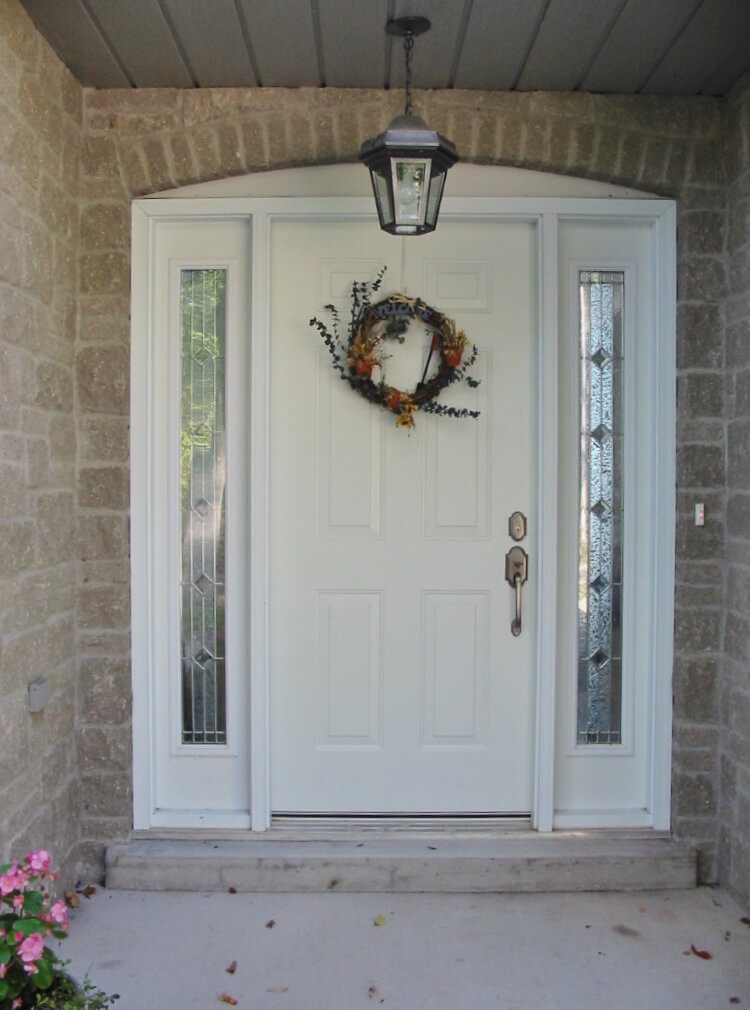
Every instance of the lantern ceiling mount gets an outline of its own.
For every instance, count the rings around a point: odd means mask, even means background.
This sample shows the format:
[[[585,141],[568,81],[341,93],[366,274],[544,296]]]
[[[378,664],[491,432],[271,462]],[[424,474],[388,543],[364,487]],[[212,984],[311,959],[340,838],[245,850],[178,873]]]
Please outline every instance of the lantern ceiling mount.
[[[395,118],[384,133],[364,141],[358,156],[369,168],[381,228],[389,233],[399,235],[421,235],[435,230],[447,171],[459,158],[452,142],[428,127],[424,120],[413,114],[411,92],[411,62],[415,38],[429,30],[432,24],[424,17],[404,17],[387,21],[386,33],[403,38],[405,59],[405,113]]]

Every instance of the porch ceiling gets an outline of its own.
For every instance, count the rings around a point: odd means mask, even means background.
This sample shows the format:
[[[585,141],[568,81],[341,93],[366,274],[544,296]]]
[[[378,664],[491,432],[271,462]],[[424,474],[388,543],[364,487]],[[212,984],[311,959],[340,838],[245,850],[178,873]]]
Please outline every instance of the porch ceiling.
[[[108,0],[21,0],[37,27],[82,84],[97,87],[195,87],[244,86],[389,88],[403,85],[403,63],[399,41],[386,36],[384,25],[391,16],[422,15],[431,19],[434,28],[415,46],[414,87],[502,90],[578,90],[631,94],[722,96],[750,66],[750,2],[746,0],[388,0]]]

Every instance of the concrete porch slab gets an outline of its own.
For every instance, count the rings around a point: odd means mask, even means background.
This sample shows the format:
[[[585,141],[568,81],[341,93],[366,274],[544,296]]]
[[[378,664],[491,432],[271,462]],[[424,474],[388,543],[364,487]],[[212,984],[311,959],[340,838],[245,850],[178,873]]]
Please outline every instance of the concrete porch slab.
[[[226,891],[230,886],[239,892],[388,892],[479,893],[652,890],[690,888],[696,885],[696,855],[665,835],[631,836],[601,832],[570,832],[541,835],[531,832],[448,835],[443,833],[411,835],[350,834],[343,838],[292,839],[272,832],[261,837],[230,840],[225,838],[185,839],[135,839],[124,845],[110,846],[106,859],[106,882],[109,889],[185,891]]]
[[[458,895],[412,894],[263,894],[123,892],[100,889],[74,913],[70,934],[60,949],[80,978],[86,971],[103,990],[122,995],[114,1010],[207,1010],[228,1005],[217,1000],[223,992],[237,1000],[237,1010],[636,1010],[731,1010],[750,1006],[750,928],[739,921],[747,914],[728,895],[705,887],[690,890],[641,893]],[[691,947],[711,953],[710,960],[695,956]],[[234,960],[238,963],[233,975],[225,971]]]

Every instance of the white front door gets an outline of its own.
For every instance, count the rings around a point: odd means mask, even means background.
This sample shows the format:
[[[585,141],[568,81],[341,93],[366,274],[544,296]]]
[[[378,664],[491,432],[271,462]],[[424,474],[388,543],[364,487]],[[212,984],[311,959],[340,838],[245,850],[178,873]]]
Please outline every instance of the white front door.
[[[674,207],[666,201],[459,197],[446,200],[436,234],[399,240],[377,230],[370,197],[260,197],[149,200],[134,206],[132,373],[132,488],[134,823],[137,828],[268,828],[272,814],[529,814],[536,828],[669,827],[671,638],[674,559]],[[418,413],[411,433],[340,381],[311,319],[334,303],[347,323],[352,282],[371,281],[387,266],[382,295],[397,292],[420,298],[453,320],[478,347],[477,390],[456,383],[440,399],[481,412],[476,421]],[[511,513],[527,516],[528,580],[523,588],[522,634],[512,636],[513,593],[504,576]],[[411,390],[422,372],[430,337],[413,323],[403,347],[394,345],[385,370],[389,384]]]
[[[275,813],[528,813],[531,809],[534,742],[536,525],[537,359],[539,340],[537,227],[531,220],[447,220],[428,238],[397,240],[378,231],[369,221],[278,219],[270,228],[270,613],[271,807]],[[381,295],[398,291],[421,298],[458,323],[478,349],[476,391],[456,383],[444,392],[444,403],[480,410],[480,419],[454,419],[418,412],[413,431],[395,427],[393,415],[367,402],[341,381],[309,319],[333,302],[346,323],[352,282],[373,279],[384,264],[387,271]],[[529,579],[523,591],[522,634],[511,635],[514,596],[505,578],[505,554],[511,546],[509,516],[519,509],[528,519]],[[423,370],[431,335],[413,323],[404,345],[396,346],[385,366],[389,384],[412,389]]]

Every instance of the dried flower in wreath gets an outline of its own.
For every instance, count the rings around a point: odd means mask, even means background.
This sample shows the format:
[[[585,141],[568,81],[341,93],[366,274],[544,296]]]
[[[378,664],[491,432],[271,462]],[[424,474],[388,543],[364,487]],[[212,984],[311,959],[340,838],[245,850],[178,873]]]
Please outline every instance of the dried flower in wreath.
[[[333,319],[331,328],[314,316],[309,324],[318,330],[342,379],[367,400],[396,414],[396,426],[414,427],[414,414],[419,410],[448,417],[478,418],[479,411],[453,407],[437,402],[438,395],[453,382],[464,382],[474,389],[480,382],[468,373],[477,358],[477,350],[462,330],[457,330],[455,322],[418,298],[410,298],[402,294],[393,294],[373,303],[373,297],[381,288],[385,271],[384,266],[373,282],[354,282],[352,286],[350,319],[344,339],[340,314],[334,305],[324,306]],[[394,340],[403,343],[412,320],[421,321],[432,338],[421,379],[410,392],[388,384],[384,368],[384,340]],[[376,383],[371,376],[377,367],[382,378]]]

